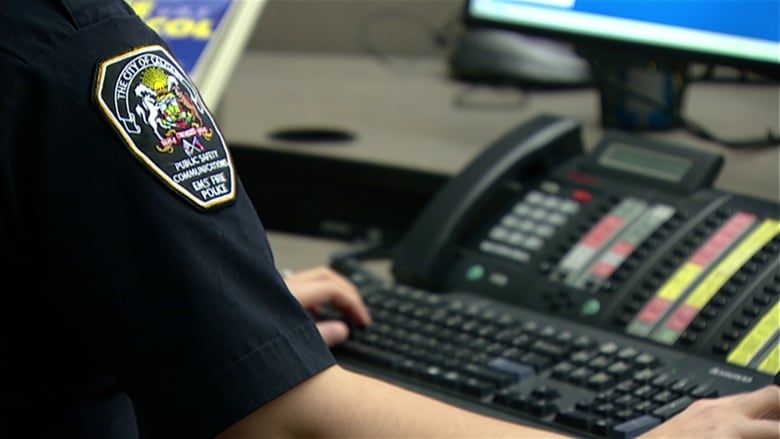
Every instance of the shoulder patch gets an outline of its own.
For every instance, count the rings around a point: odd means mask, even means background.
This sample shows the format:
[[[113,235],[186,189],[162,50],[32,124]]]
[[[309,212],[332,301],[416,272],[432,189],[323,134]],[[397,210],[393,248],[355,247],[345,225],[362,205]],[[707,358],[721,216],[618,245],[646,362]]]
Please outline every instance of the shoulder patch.
[[[154,172],[165,184],[197,206],[206,209],[231,201],[235,198],[235,175],[233,162],[217,126],[194,85],[170,53],[158,44],[136,49],[104,61],[99,66],[96,79],[96,99],[103,112],[134,155]]]

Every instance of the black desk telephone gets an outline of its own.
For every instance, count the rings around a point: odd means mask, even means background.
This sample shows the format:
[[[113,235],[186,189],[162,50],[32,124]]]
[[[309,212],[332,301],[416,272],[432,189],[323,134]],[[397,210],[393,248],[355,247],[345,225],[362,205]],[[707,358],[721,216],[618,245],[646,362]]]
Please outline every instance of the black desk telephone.
[[[696,399],[745,391],[771,383],[780,370],[780,204],[711,188],[724,160],[718,156],[619,132],[608,132],[590,155],[584,153],[576,120],[542,115],[503,136],[449,182],[433,198],[392,254],[392,283],[376,278],[356,258],[334,258],[334,266],[353,278],[374,313],[376,324],[355,333],[336,353],[347,364],[471,409],[580,436],[623,438],[637,436],[679,412]]]

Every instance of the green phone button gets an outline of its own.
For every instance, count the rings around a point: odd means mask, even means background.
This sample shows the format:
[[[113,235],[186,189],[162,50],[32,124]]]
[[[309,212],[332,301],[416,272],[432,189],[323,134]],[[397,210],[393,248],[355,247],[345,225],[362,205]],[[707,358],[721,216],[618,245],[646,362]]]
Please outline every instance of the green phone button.
[[[465,278],[470,281],[477,281],[483,278],[485,273],[485,268],[478,264],[472,266],[466,271]]]
[[[600,302],[595,299],[588,299],[582,306],[581,311],[583,315],[591,316],[597,314],[600,310]]]

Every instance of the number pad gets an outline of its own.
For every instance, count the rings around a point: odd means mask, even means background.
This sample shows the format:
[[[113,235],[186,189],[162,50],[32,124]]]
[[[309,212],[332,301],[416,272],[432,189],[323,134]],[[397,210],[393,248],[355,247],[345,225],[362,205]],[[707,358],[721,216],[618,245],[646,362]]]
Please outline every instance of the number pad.
[[[536,190],[532,190],[526,194],[524,198],[514,205],[488,232],[486,237],[480,243],[479,248],[483,252],[511,259],[517,262],[527,262],[530,258],[532,253],[543,248],[546,240],[554,236],[556,230],[566,224],[570,217],[578,212],[580,205],[574,200]]]

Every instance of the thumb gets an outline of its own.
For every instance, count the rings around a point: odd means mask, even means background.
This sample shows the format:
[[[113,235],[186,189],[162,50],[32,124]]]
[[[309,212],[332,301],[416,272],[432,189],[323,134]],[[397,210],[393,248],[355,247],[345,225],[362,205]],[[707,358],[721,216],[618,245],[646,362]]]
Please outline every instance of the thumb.
[[[317,326],[322,337],[324,339],[328,346],[333,347],[345,341],[349,335],[349,331],[347,325],[341,321],[331,320],[333,321],[322,321],[317,323]]]

